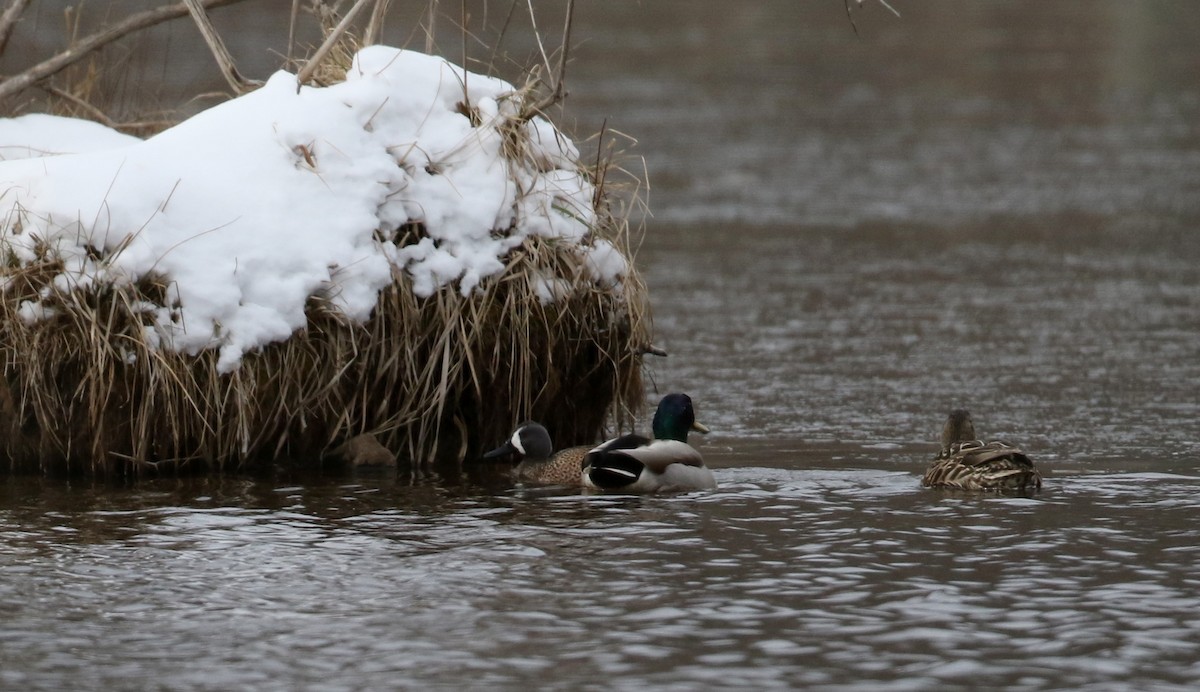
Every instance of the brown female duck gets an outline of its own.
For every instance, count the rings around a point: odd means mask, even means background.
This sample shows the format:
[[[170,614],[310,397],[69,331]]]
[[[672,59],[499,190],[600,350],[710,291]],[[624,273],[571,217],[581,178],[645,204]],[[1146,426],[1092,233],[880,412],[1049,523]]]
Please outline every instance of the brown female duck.
[[[925,487],[991,491],[1040,489],[1042,478],[1030,459],[1020,449],[998,440],[985,442],[977,438],[969,411],[959,409],[950,413],[942,433],[942,449],[926,470],[922,483]]]

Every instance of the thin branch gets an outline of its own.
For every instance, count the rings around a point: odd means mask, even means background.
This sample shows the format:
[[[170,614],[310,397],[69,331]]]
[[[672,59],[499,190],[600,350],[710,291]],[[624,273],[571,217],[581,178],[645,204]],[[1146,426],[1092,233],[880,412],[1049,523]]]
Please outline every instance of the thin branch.
[[[893,13],[897,17],[901,17],[900,13],[885,0],[878,0],[878,2]]]
[[[189,8],[181,2],[176,4],[163,6],[133,15],[119,23],[105,28],[84,38],[67,49],[19,74],[0,82],[0,101],[12,96],[74,64],[96,50],[128,35],[164,22],[186,16]],[[241,3],[245,0],[200,0],[206,9]]]
[[[101,110],[70,92],[48,84],[42,84],[41,88],[78,108],[87,114],[89,119],[97,122],[110,130],[117,130],[123,132],[129,132],[160,131],[174,123],[169,120],[136,120],[128,122],[119,122],[114,120]]]
[[[365,46],[378,44],[381,39],[385,15],[389,7],[391,0],[377,0],[363,38],[363,45]]]
[[[159,130],[171,125],[171,121],[166,120],[156,121],[151,120],[127,122],[122,123],[113,120],[104,112],[92,104],[62,89],[49,85],[41,85],[47,92],[68,102],[87,113],[89,118],[111,129],[123,131],[138,130]]]
[[[429,5],[429,10],[428,23],[426,29],[426,38],[425,53],[431,55],[434,53],[435,41],[435,24],[438,13],[439,0],[430,0]]]
[[[215,30],[207,13],[201,4],[201,0],[183,0],[205,41],[209,47],[222,73],[230,87],[238,94],[246,93],[262,85],[261,81],[249,80],[240,74],[235,65],[232,57],[220,36]]]
[[[466,0],[462,0],[460,5],[461,17],[460,23],[462,34],[461,38],[462,46],[462,58],[460,64],[463,68],[463,84],[464,102],[470,105],[469,98],[469,92],[467,83],[469,79],[470,72],[467,68],[468,64],[467,62],[468,40],[469,33],[468,26],[468,15],[466,7]]]
[[[844,4],[847,17],[856,36],[858,35],[858,30],[852,15],[851,0],[844,0]],[[878,3],[890,11],[897,17],[901,16],[897,10],[885,0],[877,0]],[[854,0],[860,8],[866,0]]]
[[[848,20],[850,23],[855,35],[859,36],[857,26],[853,19],[851,5],[851,0],[844,0],[844,4],[845,10]],[[859,1],[861,5],[861,0],[859,0]]]
[[[571,39],[573,24],[575,0],[569,0],[563,33],[563,42],[560,56],[559,69],[555,87],[555,100],[561,100],[565,95],[565,78],[571,44]]]
[[[0,54],[3,53],[9,38],[16,25],[19,21],[24,10],[31,0],[12,0],[10,5],[0,17]]]
[[[42,85],[47,92],[64,100],[69,102],[76,107],[87,112],[89,118],[114,130],[116,123],[103,111],[99,108],[85,100],[67,91],[51,85]]]
[[[361,9],[374,0],[358,0],[328,36],[323,43],[297,76],[297,84],[298,88],[311,79],[321,62],[326,56],[349,27],[355,17]]]
[[[528,112],[529,117],[541,112],[553,105],[560,102],[566,97],[565,80],[566,68],[568,61],[575,4],[575,0],[568,0],[566,17],[557,74],[553,88],[549,94],[534,105]],[[548,65],[548,60],[543,49],[542,54]]]
[[[489,68],[494,68],[499,50],[507,34],[508,29],[516,11],[518,0],[512,0],[507,15],[493,44],[491,57],[489,61]]]
[[[300,0],[293,0],[292,8],[289,21],[288,40],[288,46],[286,58],[286,62],[290,67],[293,57],[293,52],[295,48],[295,35],[297,22],[299,11]]]
[[[527,8],[529,12],[530,20],[533,31],[533,35],[542,58],[543,66],[548,74],[552,71],[549,58],[546,53],[546,51],[541,39],[541,33],[537,26],[536,15],[533,5],[532,0],[527,0]]]

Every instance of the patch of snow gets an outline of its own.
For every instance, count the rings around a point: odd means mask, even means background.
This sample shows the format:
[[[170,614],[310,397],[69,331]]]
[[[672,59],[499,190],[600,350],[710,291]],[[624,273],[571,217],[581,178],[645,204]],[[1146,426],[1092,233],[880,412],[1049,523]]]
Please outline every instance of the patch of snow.
[[[0,183],[0,246],[22,263],[38,262],[46,248],[65,261],[55,285],[61,290],[98,282],[125,283],[151,274],[166,277],[170,304],[148,308],[155,324],[145,332],[151,343],[191,353],[219,347],[221,372],[235,370],[245,352],[288,337],[306,324],[304,308],[311,295],[325,296],[353,320],[367,320],[396,269],[408,274],[417,295],[425,298],[451,284],[468,296],[481,281],[502,271],[506,254],[532,235],[576,243],[593,281],[616,287],[627,271],[626,259],[610,243],[592,238],[594,187],[579,168],[576,146],[543,118],[519,122],[517,89],[502,80],[470,73],[438,57],[374,45],[359,52],[344,82],[324,88],[299,87],[293,74],[276,72],[262,88],[208,110],[143,142],[92,123],[40,115],[0,121]],[[393,244],[398,229],[419,225],[426,236],[402,248]],[[511,128],[522,128],[522,148],[515,160],[505,155]],[[552,276],[537,288],[540,299],[553,301],[563,288]],[[52,312],[33,302],[21,308],[24,319],[42,319]]]

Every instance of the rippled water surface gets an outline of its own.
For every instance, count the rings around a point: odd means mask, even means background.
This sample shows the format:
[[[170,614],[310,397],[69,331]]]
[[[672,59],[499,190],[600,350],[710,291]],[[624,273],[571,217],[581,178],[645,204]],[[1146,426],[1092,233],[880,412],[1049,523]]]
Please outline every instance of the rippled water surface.
[[[915,689],[1006,685],[1018,688],[1186,687],[1200,677],[1198,477],[1174,473],[1073,474],[1055,478],[1038,497],[985,497],[920,491],[914,465],[869,464],[862,449],[798,456],[767,446],[713,458],[722,488],[714,493],[661,498],[534,495],[485,485],[408,484],[380,478],[284,485],[227,480],[143,483],[133,490],[9,481],[0,518],[1,685],[12,688],[248,686],[258,689],[524,686],[619,688],[714,686]],[[766,454],[783,457],[774,468],[754,464]]]
[[[465,466],[462,474],[150,480],[128,486],[0,477],[0,688],[414,689],[428,687],[917,689],[1194,689],[1200,682],[1200,233],[1200,11],[1190,3],[1071,2],[901,3],[899,20],[869,0],[848,25],[842,3],[688,1],[581,3],[568,112],[583,133],[605,124],[635,136],[651,178],[651,212],[636,260],[651,288],[657,340],[672,356],[650,363],[651,399],[671,389],[691,392],[712,434],[697,442],[721,483],[716,492],[662,497],[590,497],[514,488],[495,467]],[[1046,473],[1045,489],[1030,496],[986,496],[922,490],[918,481],[947,409],[969,406],[982,433],[1020,443]]]

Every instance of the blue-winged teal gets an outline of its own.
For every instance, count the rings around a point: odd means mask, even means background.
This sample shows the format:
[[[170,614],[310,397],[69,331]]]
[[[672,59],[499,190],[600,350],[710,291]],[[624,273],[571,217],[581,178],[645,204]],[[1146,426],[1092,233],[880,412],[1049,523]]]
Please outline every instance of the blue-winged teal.
[[[484,458],[493,458],[515,453],[520,460],[513,473],[517,481],[524,483],[572,486],[583,486],[582,463],[592,447],[588,446],[569,447],[554,453],[550,436],[545,427],[533,421],[526,421],[517,426],[509,440],[501,446],[484,454]]]

